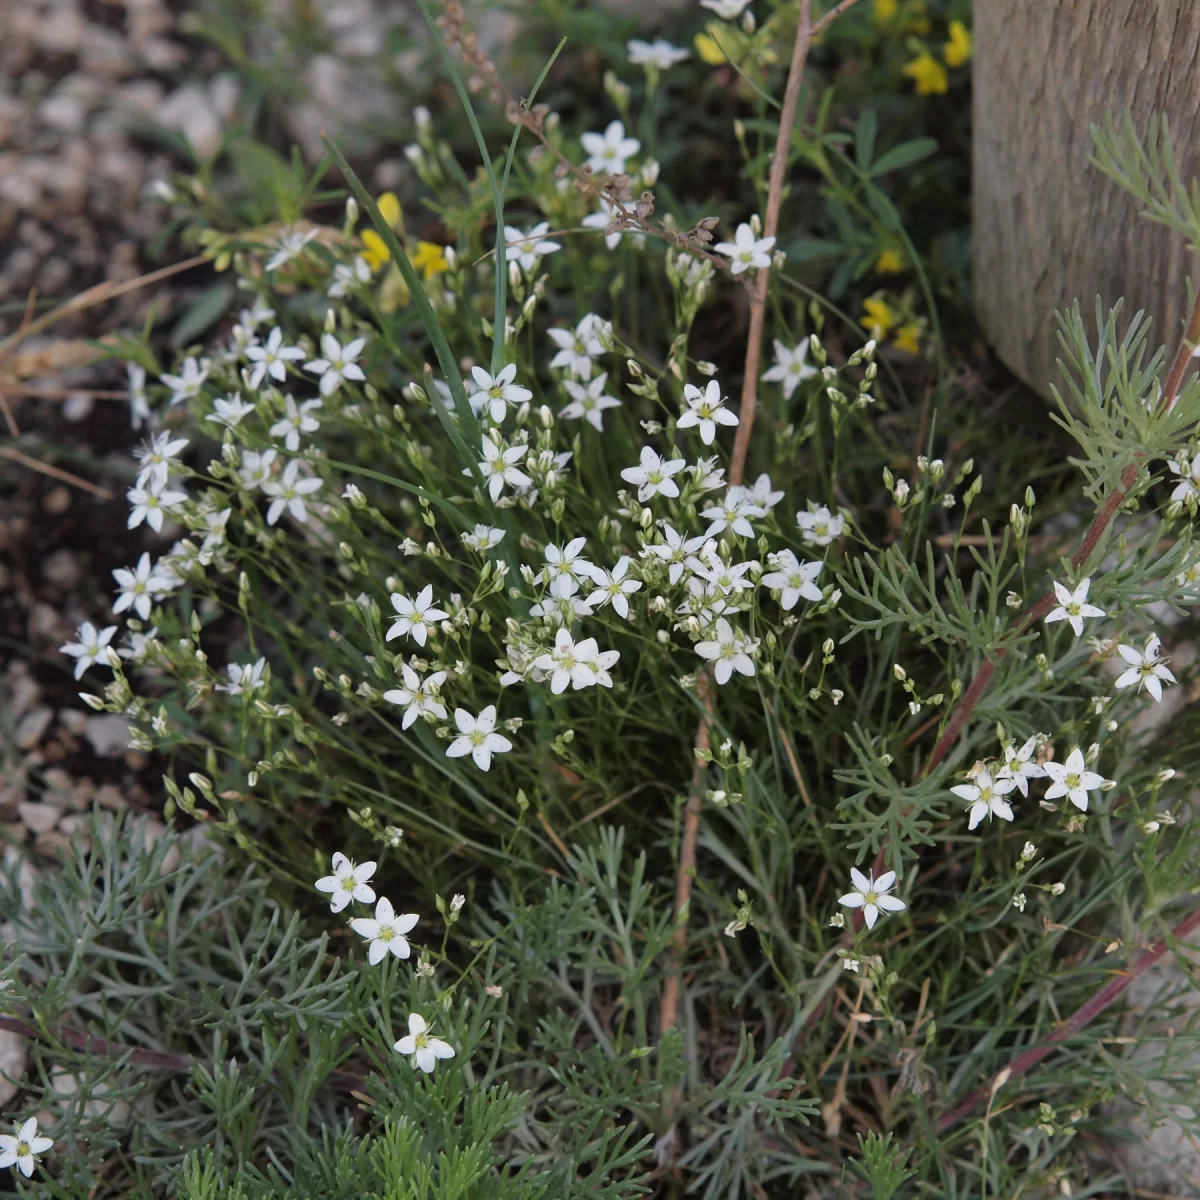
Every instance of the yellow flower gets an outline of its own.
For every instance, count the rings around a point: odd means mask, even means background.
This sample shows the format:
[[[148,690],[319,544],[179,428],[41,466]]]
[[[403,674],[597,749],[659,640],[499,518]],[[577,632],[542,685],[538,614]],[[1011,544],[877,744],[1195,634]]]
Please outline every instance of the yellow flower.
[[[390,261],[390,252],[383,240],[372,228],[363,231],[361,238],[365,248],[362,256],[366,260],[372,271],[378,270],[380,266]]]
[[[875,264],[876,272],[882,274],[891,274],[898,273],[904,270],[904,260],[901,254],[893,248],[885,248],[879,255]]]
[[[697,53],[706,64],[715,66],[725,64],[727,60],[717,41],[710,33],[700,33],[695,36],[694,43]]]
[[[376,202],[381,215],[388,225],[394,229],[400,224],[402,216],[401,206],[395,194],[389,191],[382,194]]]
[[[860,320],[860,325],[867,329],[876,340],[884,338],[897,323],[899,318],[880,292],[864,301],[865,314]]]
[[[423,241],[418,241],[416,253],[412,255],[413,266],[422,271],[425,281],[429,281],[438,274],[449,270],[449,265],[442,245]]]
[[[884,26],[890,23],[896,16],[899,6],[899,0],[874,0],[874,21],[877,26]]]
[[[971,58],[973,49],[971,36],[963,23],[957,19],[950,23],[949,30],[950,40],[945,43],[944,50],[945,63],[952,68],[960,67]]]
[[[893,340],[896,347],[901,350],[915,355],[919,353],[921,328],[917,323],[911,322],[903,325],[897,329]]]
[[[946,69],[926,51],[903,67],[903,73],[914,81],[916,93],[920,95],[930,95],[946,93],[948,89],[948,75]]]

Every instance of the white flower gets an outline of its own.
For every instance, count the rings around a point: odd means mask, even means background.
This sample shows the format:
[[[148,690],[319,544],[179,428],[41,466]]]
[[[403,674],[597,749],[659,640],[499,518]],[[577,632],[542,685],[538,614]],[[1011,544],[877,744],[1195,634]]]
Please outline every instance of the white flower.
[[[426,643],[428,633],[434,630],[437,622],[448,618],[448,613],[433,605],[433,585],[426,585],[414,601],[401,594],[392,593],[390,597],[394,609],[398,616],[386,635],[387,642],[408,632],[422,648]]]
[[[304,523],[307,519],[307,511],[303,499],[304,495],[310,495],[321,487],[321,479],[314,477],[300,477],[301,460],[293,459],[288,462],[279,478],[268,480],[262,484],[263,493],[273,498],[267,512],[267,525],[275,525],[285,510],[298,522]]]
[[[1054,781],[1045,794],[1045,799],[1050,800],[1065,796],[1079,809],[1086,812],[1089,805],[1089,792],[1101,788],[1107,781],[1099,774],[1087,770],[1083,752],[1077,747],[1071,751],[1064,763],[1046,762],[1043,767],[1046,776]]]
[[[689,384],[684,386],[684,399],[689,407],[677,420],[677,428],[698,427],[704,445],[711,445],[716,437],[716,425],[737,426],[738,416],[725,407],[719,383],[714,379],[710,379],[703,393],[694,385]]]
[[[208,373],[208,364],[201,365],[193,356],[188,356],[184,361],[181,374],[177,376],[165,374],[160,377],[160,381],[171,389],[170,405],[182,404],[198,395]]]
[[[638,65],[665,70],[689,57],[689,51],[674,46],[663,38],[650,42],[631,38],[627,43],[628,61],[633,65]]]
[[[643,556],[651,555],[670,565],[668,571],[669,583],[676,584],[682,575],[686,559],[702,549],[709,540],[703,535],[686,540],[669,525],[664,523],[663,528],[664,542],[646,546],[642,550]]]
[[[526,446],[520,444],[504,448],[489,437],[485,437],[481,444],[483,460],[477,465],[487,484],[489,493],[493,501],[498,499],[505,485],[518,489],[530,487],[533,481],[515,465],[529,455]],[[469,470],[464,469],[463,474],[470,475]]]
[[[298,451],[302,433],[311,433],[319,429],[319,421],[309,414],[314,410],[322,407],[322,399],[309,399],[298,406],[293,396],[289,393],[285,398],[285,416],[270,427],[269,434],[275,438],[283,438],[286,449],[292,452]]]
[[[756,479],[750,491],[750,499],[759,506],[767,510],[773,509],[784,497],[784,492],[780,490],[773,490],[769,474],[762,473]]]
[[[580,380],[586,381],[591,377],[594,366],[594,359],[604,354],[605,350],[598,336],[594,314],[586,314],[579,322],[574,330],[555,328],[548,329],[547,334],[559,349],[548,365],[553,369],[563,368]]]
[[[839,902],[843,906],[862,909],[867,929],[872,929],[880,915],[905,910],[906,904],[898,898],[888,894],[896,881],[895,872],[891,871],[885,873],[876,881],[871,871],[865,875],[853,867],[850,873],[855,890],[840,897]]]
[[[230,683],[217,685],[216,690],[226,692],[232,695],[249,695],[259,689],[267,686],[267,681],[264,675],[266,664],[265,658],[261,657],[254,663],[244,665],[233,663],[228,664],[226,668]]]
[[[331,894],[330,904],[332,913],[341,913],[353,900],[366,905],[376,901],[376,894],[368,884],[376,870],[377,862],[371,861],[356,865],[344,853],[338,852],[332,856],[333,874],[317,880],[315,886],[318,891]]]
[[[762,381],[783,383],[785,399],[790,399],[799,383],[805,379],[817,374],[817,369],[806,364],[806,358],[809,347],[808,339],[802,340],[794,349],[789,349],[778,339],[773,339],[776,363],[761,376]]]
[[[118,648],[117,653],[123,658],[138,663],[143,662],[158,632],[156,626],[140,632],[127,631],[128,644]]]
[[[708,540],[703,548],[702,557],[689,558],[686,565],[693,571],[696,577],[708,583],[710,592],[714,595],[723,597],[747,590],[751,587],[751,583],[745,576],[755,564],[749,561],[735,564],[726,561],[718,554],[713,541]]]
[[[332,281],[327,290],[327,295],[331,298],[342,298],[371,280],[370,266],[363,256],[357,255],[351,264],[339,264],[334,267]]]
[[[138,364],[129,361],[126,365],[129,388],[130,424],[134,431],[152,422],[152,416],[145,390],[146,370]]]
[[[772,563],[777,569],[761,577],[760,584],[767,588],[781,590],[780,605],[786,611],[792,609],[801,597],[814,602],[820,601],[824,595],[815,582],[823,567],[821,562],[799,562],[789,548],[772,555]]]
[[[396,1041],[394,1048],[397,1052],[404,1055],[413,1055],[416,1066],[427,1074],[433,1072],[437,1059],[449,1059],[455,1057],[455,1050],[445,1041],[429,1035],[427,1022],[418,1013],[411,1013],[408,1019],[409,1034]]]
[[[148,481],[148,487],[137,486],[127,491],[127,498],[132,507],[126,526],[130,529],[136,528],[144,521],[156,532],[160,532],[163,525],[164,513],[184,503],[187,498],[185,493],[164,487],[156,486],[153,481]]]
[[[523,272],[529,272],[535,269],[540,258],[562,248],[559,243],[544,239],[549,230],[549,222],[541,222],[530,229],[527,233],[510,226],[505,226],[506,262],[516,261]]]
[[[283,345],[283,330],[277,326],[271,332],[265,345],[249,345],[245,352],[247,358],[256,364],[250,373],[250,386],[257,389],[267,375],[278,381],[286,381],[287,373],[286,362],[299,360],[305,358],[305,353],[300,347]]]
[[[514,384],[516,365],[509,363],[494,377],[480,366],[473,367],[471,372],[476,390],[469,398],[472,410],[477,416],[486,410],[495,424],[501,423],[510,404],[515,407],[531,399],[533,393],[528,389]]]
[[[597,683],[597,660],[599,656],[598,646],[594,638],[588,638],[576,643],[567,629],[561,627],[556,631],[554,651],[538,656],[533,666],[551,677],[551,689],[554,694],[560,694],[570,686],[577,691]]]
[[[148,620],[155,597],[171,591],[176,584],[172,579],[161,574],[156,567],[152,567],[149,553],[143,553],[134,569],[117,568],[112,573],[119,587],[119,596],[113,608],[114,615],[132,607],[142,620]]]
[[[227,398],[219,398],[213,401],[214,411],[204,419],[226,426],[229,430],[234,428],[247,416],[255,411],[254,405],[242,400],[240,396],[231,396]]]
[[[749,521],[751,517],[760,518],[766,516],[766,510],[753,503],[751,493],[744,486],[736,485],[729,488],[723,501],[718,505],[711,505],[700,513],[702,518],[711,522],[706,534],[710,539],[728,528],[740,536],[749,538],[754,536],[754,531]]]
[[[615,215],[619,215],[619,209],[607,198],[601,195],[599,202],[601,206],[600,211],[587,215],[582,219],[581,224],[587,228],[607,231]],[[625,233],[619,229],[605,233],[605,243],[607,250],[615,249],[621,242]],[[629,235],[635,245],[640,246],[645,243],[645,233],[632,230]]]
[[[640,452],[640,466],[621,470],[621,478],[638,486],[638,500],[643,503],[657,495],[673,498],[679,497],[679,488],[672,477],[686,466],[685,459],[679,458],[668,461],[662,458],[650,447],[646,446]]]
[[[365,338],[360,337],[352,340],[343,347],[333,335],[326,333],[321,338],[322,358],[313,360],[305,364],[305,369],[320,375],[319,390],[323,396],[330,396],[344,380],[365,381],[365,375],[356,361],[365,347]]]
[[[798,512],[796,518],[803,540],[810,545],[827,545],[842,535],[845,525],[845,518],[840,514],[832,514],[824,504],[812,508],[810,502],[810,510],[806,512]]]
[[[594,568],[591,575],[598,589],[585,599],[590,608],[598,608],[610,600],[613,608],[623,619],[628,619],[629,609],[627,596],[639,590],[642,585],[640,580],[626,577],[630,562],[629,556],[622,555],[611,571]]]
[[[374,918],[353,918],[349,923],[352,930],[369,941],[368,960],[371,965],[376,965],[384,959],[389,952],[398,959],[408,959],[410,955],[410,946],[405,936],[415,927],[419,919],[417,914],[396,914],[390,901],[384,896],[378,900]]]
[[[308,243],[317,236],[317,229],[311,229],[303,233],[295,231],[289,231],[282,234],[277,243],[277,249],[273,256],[267,261],[265,269],[269,271],[274,271],[285,264],[301,252]]]
[[[717,490],[726,486],[725,475],[725,468],[717,466],[718,458],[714,457],[698,459],[696,463],[688,468],[693,480],[696,491],[700,493]]]
[[[572,398],[571,402],[562,408],[559,415],[564,419],[585,419],[598,431],[603,431],[603,411],[621,406],[621,401],[605,393],[608,376],[606,372],[602,372],[586,385],[582,385],[570,379],[564,379],[561,384]]]
[[[615,665],[620,656],[620,651],[610,650],[599,653],[593,665],[596,675],[596,683],[607,688],[612,688],[613,684],[609,672],[610,668]]]
[[[117,625],[109,626],[99,631],[88,621],[77,627],[76,636],[78,641],[60,646],[61,652],[77,659],[74,672],[74,677],[77,681],[93,663],[107,664],[107,647],[117,630]]]
[[[440,702],[438,690],[446,678],[446,671],[435,671],[424,680],[409,665],[402,664],[404,687],[385,691],[382,698],[389,703],[406,707],[402,722],[402,728],[408,730],[419,716],[431,715],[444,720],[448,714]]]
[[[979,771],[971,782],[954,786],[950,789],[955,795],[969,803],[969,829],[974,830],[986,816],[989,820],[994,816],[1012,822],[1014,813],[1008,801],[1003,798],[1017,786],[1015,780],[1000,773],[994,778],[990,770],[984,769]]]
[[[140,467],[135,486],[142,487],[152,485],[160,489],[166,487],[172,462],[189,443],[186,438],[172,439],[170,433],[164,432],[153,436],[151,440],[133,453],[139,462]]]
[[[1047,624],[1065,620],[1069,622],[1076,636],[1081,636],[1083,632],[1083,618],[1106,617],[1104,610],[1086,602],[1090,585],[1090,578],[1085,578],[1078,583],[1073,592],[1057,582],[1053,583],[1054,592],[1059,602],[1059,606],[1051,610],[1045,618]]]
[[[460,735],[451,742],[446,751],[448,757],[457,758],[470,754],[477,767],[485,772],[489,770],[493,754],[505,753],[512,749],[512,742],[494,731],[497,715],[495,705],[488,705],[475,718],[466,710],[459,708],[455,710],[455,722]]]
[[[544,554],[546,565],[540,573],[540,579],[548,583],[551,595],[563,599],[571,598],[579,589],[579,581],[584,578],[593,578],[596,570],[590,560],[579,557],[586,544],[586,538],[580,537],[571,540],[563,549],[550,543],[545,547]]]
[[[243,489],[248,491],[261,487],[271,479],[273,465],[277,457],[277,450],[269,449],[263,452],[245,451],[242,457],[242,464],[240,474]]]
[[[736,230],[734,243],[723,242],[713,246],[716,252],[725,255],[731,259],[731,272],[736,275],[753,267],[764,268],[771,266],[772,258],[771,253],[776,241],[774,236],[766,238],[756,238],[749,224],[741,223]]]
[[[1197,560],[1187,565],[1176,578],[1176,583],[1185,593],[1192,594],[1200,590],[1200,557]]]
[[[594,171],[615,175],[625,172],[626,160],[637,153],[641,144],[638,139],[626,136],[624,124],[619,120],[612,120],[603,134],[588,132],[581,135],[581,144],[589,157],[585,164]]]
[[[1130,666],[1115,681],[1114,688],[1123,689],[1137,685],[1139,691],[1143,685],[1156,701],[1162,701],[1162,682],[1175,683],[1175,677],[1159,656],[1161,641],[1157,635],[1153,635],[1148,640],[1143,651],[1118,643],[1117,650],[1121,658]]]
[[[482,552],[499,544],[504,536],[504,530],[480,524],[476,524],[473,531],[461,535],[463,543],[470,549]]]
[[[1005,764],[997,774],[997,779],[1011,779],[1023,797],[1028,797],[1028,779],[1045,777],[1045,770],[1034,758],[1039,742],[1038,735],[1033,735],[1018,749],[1013,742],[1004,747]]]
[[[716,640],[700,641],[695,647],[697,653],[703,658],[715,662],[714,674],[718,684],[722,685],[728,682],[734,670],[746,676],[754,676],[756,667],[750,653],[757,648],[757,643],[737,635],[725,617],[718,617],[716,624]]]
[[[1177,459],[1168,463],[1170,470],[1181,477],[1181,481],[1172,492],[1170,498],[1172,502],[1183,503],[1200,493],[1200,452],[1189,463],[1185,461],[1181,464]]]
[[[726,20],[733,20],[740,16],[751,0],[700,0],[700,6],[707,8]]]
[[[22,1172],[27,1178],[32,1176],[38,1156],[47,1153],[54,1144],[51,1138],[38,1135],[36,1117],[30,1117],[20,1126],[13,1125],[16,1130],[15,1135],[0,1135],[0,1169],[14,1167]]]

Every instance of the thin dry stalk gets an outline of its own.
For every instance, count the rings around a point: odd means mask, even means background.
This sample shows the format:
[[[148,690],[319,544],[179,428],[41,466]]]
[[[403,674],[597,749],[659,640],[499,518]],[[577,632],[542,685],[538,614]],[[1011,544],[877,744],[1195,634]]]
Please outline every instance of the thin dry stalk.
[[[113,494],[108,490],[71,473],[25,454],[11,447],[0,447],[0,458],[11,460],[42,474],[49,476],[86,491],[103,500],[111,499]]]

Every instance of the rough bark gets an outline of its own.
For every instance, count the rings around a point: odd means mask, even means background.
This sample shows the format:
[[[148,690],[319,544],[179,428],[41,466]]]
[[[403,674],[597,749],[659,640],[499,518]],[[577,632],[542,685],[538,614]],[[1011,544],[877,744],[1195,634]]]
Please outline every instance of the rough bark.
[[[1140,131],[1155,111],[1167,113],[1183,179],[1200,174],[1200,84],[1195,73],[1200,50],[1200,0],[978,0],[975,6],[974,129],[974,284],[976,312],[982,328],[1006,366],[1045,396],[1060,376],[1055,361],[1061,356],[1054,314],[1078,299],[1089,318],[1098,295],[1106,308],[1125,297],[1125,320],[1140,308],[1155,319],[1151,343],[1176,344],[1187,312],[1186,273],[1194,267],[1178,234],[1138,217],[1136,202],[1092,166],[1090,127],[1110,113],[1131,112]]]

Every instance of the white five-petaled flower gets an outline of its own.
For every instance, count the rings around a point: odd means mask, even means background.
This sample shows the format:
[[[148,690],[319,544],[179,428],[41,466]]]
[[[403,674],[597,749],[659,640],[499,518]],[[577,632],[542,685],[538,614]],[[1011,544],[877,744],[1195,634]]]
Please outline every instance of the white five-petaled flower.
[[[553,651],[539,656],[534,663],[535,667],[551,677],[551,689],[554,694],[560,694],[570,686],[576,691],[597,684],[597,661],[599,657],[598,645],[593,637],[576,642],[566,628],[560,627],[557,631]]]
[[[362,255],[356,255],[351,264],[339,264],[334,267],[331,283],[327,290],[327,295],[331,298],[343,298],[351,292],[370,282],[371,276],[370,265]]]
[[[301,434],[315,432],[319,427],[319,420],[310,414],[316,409],[322,408],[322,399],[316,398],[305,401],[298,406],[292,394],[286,394],[285,399],[285,416],[270,427],[269,434],[275,438],[283,438],[286,449],[292,452],[298,451],[300,444]]]
[[[267,375],[279,381],[287,380],[287,362],[305,358],[305,353],[300,347],[283,345],[283,330],[278,326],[273,329],[264,345],[248,345],[245,352],[247,358],[256,364],[250,372],[250,386],[257,389]]]
[[[781,490],[774,490],[768,473],[760,473],[750,491],[750,498],[754,503],[768,511],[776,506],[783,498],[785,493]]]
[[[1046,776],[1053,781],[1044,796],[1048,801],[1064,796],[1079,809],[1086,812],[1089,806],[1089,792],[1099,789],[1107,782],[1100,774],[1087,770],[1084,755],[1078,746],[1071,751],[1064,763],[1047,762],[1042,766]]]
[[[559,349],[548,365],[553,369],[561,368],[583,381],[590,379],[594,368],[594,360],[604,354],[604,347],[599,338],[594,315],[589,313],[579,321],[574,331],[568,329],[550,328],[546,332]]]
[[[598,431],[603,431],[603,411],[621,406],[621,401],[605,392],[608,376],[607,372],[602,372],[585,385],[570,379],[564,379],[561,384],[572,398],[571,402],[562,408],[559,415],[564,419],[584,419]]]
[[[688,407],[677,421],[677,428],[698,427],[704,445],[711,445],[715,439],[717,425],[737,426],[738,416],[725,407],[718,380],[710,379],[703,392],[693,384],[685,385],[683,395]]]
[[[1170,499],[1174,502],[1183,503],[1200,493],[1200,453],[1197,453],[1190,462],[1173,460],[1168,464],[1171,471],[1182,478],[1171,493]]]
[[[877,881],[869,871],[866,875],[852,867],[850,874],[855,890],[840,897],[839,902],[842,906],[863,909],[864,919],[868,929],[872,929],[880,915],[905,910],[906,904],[898,898],[889,894],[896,880],[895,871],[885,872]]]
[[[330,905],[332,913],[340,913],[353,901],[365,904],[375,903],[377,893],[367,884],[375,873],[377,865],[373,860],[356,865],[343,852],[336,852],[332,857],[333,874],[317,880],[315,886],[318,891],[330,894]]]
[[[152,436],[150,441],[134,452],[135,456],[139,462],[139,472],[135,482],[137,487],[155,486],[160,489],[166,487],[172,462],[181,451],[189,444],[186,438],[173,439],[168,431]]]
[[[212,414],[208,415],[205,419],[225,426],[230,429],[234,428],[247,416],[255,411],[255,406],[245,401],[239,396],[232,395],[227,398],[216,398],[213,403],[214,410]]]
[[[757,641],[744,638],[736,632],[724,617],[718,617],[716,624],[716,639],[698,642],[695,648],[700,657],[715,662],[714,673],[717,683],[722,685],[728,682],[734,670],[746,676],[754,676],[755,664],[751,655],[757,649]]]
[[[607,198],[601,195],[599,202],[601,206],[599,211],[585,216],[580,223],[586,228],[604,230],[606,249],[613,250],[621,243],[624,233],[621,228],[609,229],[613,222],[615,216],[619,215],[619,209]],[[645,233],[632,230],[629,235],[636,246],[642,246],[645,240]]]
[[[1013,812],[1010,804],[1005,798],[1017,785],[1013,778],[1000,774],[995,777],[986,768],[979,771],[970,782],[954,786],[950,789],[955,795],[969,803],[969,829],[974,830],[986,816],[989,820],[995,816],[1007,821],[1013,821]]]
[[[489,770],[493,754],[505,753],[512,749],[512,744],[508,739],[494,731],[497,718],[497,711],[495,705],[488,705],[475,717],[461,707],[455,710],[455,722],[460,735],[451,742],[446,751],[448,757],[457,758],[470,754],[477,767],[485,772]]]
[[[112,571],[119,588],[119,596],[112,609],[115,615],[132,607],[142,620],[148,620],[155,597],[171,591],[176,585],[176,581],[160,573],[156,566],[152,567],[149,554],[144,552],[133,569],[119,568]]]
[[[389,952],[397,958],[408,959],[410,955],[410,946],[405,936],[415,927],[419,919],[417,914],[396,914],[391,903],[385,896],[378,900],[374,918],[353,918],[349,923],[352,930],[369,941],[368,960],[371,965],[376,965],[384,959]]]
[[[14,1135],[0,1134],[0,1169],[14,1167],[22,1172],[27,1178],[32,1176],[38,1156],[47,1153],[54,1144],[51,1138],[38,1135],[37,1121],[36,1117],[30,1117],[20,1126],[13,1125],[16,1131]]]
[[[665,460],[650,447],[646,446],[640,452],[640,466],[622,469],[621,476],[625,481],[638,486],[638,500],[643,503],[657,495],[676,499],[681,492],[672,477],[685,468],[687,462],[682,458]]]
[[[628,619],[629,611],[628,596],[641,588],[641,581],[627,576],[630,560],[628,556],[622,555],[611,571],[595,567],[591,573],[597,589],[586,598],[586,603],[593,608],[598,608],[607,602],[611,602],[613,608],[623,619]]]
[[[410,666],[402,664],[403,687],[384,692],[383,699],[389,703],[405,707],[405,712],[402,721],[402,729],[409,729],[419,716],[430,715],[443,720],[447,715],[445,707],[441,704],[438,690],[446,678],[446,671],[435,671],[424,679]]]
[[[1151,635],[1142,651],[1119,643],[1116,650],[1129,667],[1116,680],[1114,685],[1118,690],[1136,686],[1140,690],[1143,685],[1156,701],[1162,701],[1162,682],[1175,683],[1175,677],[1160,657],[1161,641],[1157,635]]]
[[[160,532],[163,526],[164,514],[184,503],[187,498],[186,493],[157,484],[154,479],[148,479],[145,486],[137,486],[127,491],[127,498],[131,505],[131,510],[127,525],[129,529],[137,528],[144,520],[155,532]]]
[[[355,338],[343,347],[332,334],[327,333],[322,335],[321,344],[322,358],[313,360],[305,364],[305,369],[320,375],[319,388],[322,396],[329,396],[346,380],[361,382],[365,380],[365,376],[357,361],[366,345],[364,337]]]
[[[76,635],[78,641],[64,644],[60,649],[62,653],[76,658],[74,677],[77,681],[92,664],[99,662],[107,665],[107,646],[117,631],[117,626],[113,625],[98,631],[96,627],[89,622],[85,622],[77,628]]]
[[[1077,637],[1083,634],[1083,619],[1107,616],[1105,611],[1087,601],[1091,581],[1089,577],[1080,581],[1072,592],[1058,582],[1053,582],[1053,589],[1060,604],[1047,614],[1045,620],[1048,624],[1064,620],[1068,621]]]
[[[502,422],[509,405],[515,407],[531,399],[533,393],[528,389],[515,384],[516,364],[509,363],[494,377],[480,366],[473,367],[471,373],[475,388],[469,399],[473,411],[477,416],[486,410],[492,421],[498,424]]]
[[[396,1042],[394,1048],[400,1054],[413,1056],[415,1064],[419,1069],[427,1074],[434,1071],[438,1059],[449,1059],[455,1057],[455,1050],[446,1042],[429,1034],[429,1027],[423,1017],[414,1012],[408,1018],[409,1033]]]
[[[805,379],[817,374],[817,369],[806,364],[806,358],[809,348],[809,341],[805,339],[792,349],[788,349],[779,339],[773,339],[776,363],[762,375],[761,380],[769,382],[782,382],[785,399],[790,399],[799,383]]]
[[[242,456],[242,465],[239,472],[243,488],[247,491],[262,487],[272,476],[273,465],[277,457],[277,450],[269,449],[260,453],[255,451],[245,451]]]
[[[434,630],[437,622],[447,619],[449,614],[434,605],[432,585],[426,585],[418,595],[415,601],[402,594],[393,593],[390,597],[394,609],[398,616],[386,635],[387,642],[408,632],[422,648],[426,643],[428,633]]]
[[[603,134],[591,132],[581,134],[581,143],[588,156],[586,165],[594,171],[615,175],[625,172],[626,160],[637,153],[641,145],[638,139],[626,136],[624,124],[619,120],[612,120]]]
[[[217,685],[216,690],[226,692],[232,695],[251,695],[256,691],[268,685],[265,676],[266,660],[261,656],[255,663],[244,665],[230,662],[226,668],[230,683]]]
[[[832,514],[826,505],[818,505],[807,511],[797,512],[796,518],[802,539],[810,545],[828,545],[843,533],[846,519],[840,514]]]
[[[321,488],[321,480],[316,477],[300,477],[301,461],[293,458],[287,464],[278,479],[270,479],[262,484],[262,491],[272,498],[267,514],[267,525],[275,525],[285,509],[296,522],[304,523],[307,519],[307,511],[303,498]]]
[[[498,500],[505,485],[518,489],[530,487],[534,481],[515,465],[528,457],[528,449],[523,443],[505,447],[488,437],[484,437],[481,444],[483,459],[477,466],[486,483],[492,500]],[[470,471],[464,468],[463,475],[469,475]]]
[[[724,499],[718,504],[713,504],[701,511],[701,517],[711,523],[705,535],[710,539],[728,528],[741,537],[754,537],[754,530],[750,523],[750,518],[760,518],[766,516],[766,509],[754,503],[751,491],[740,484],[728,488]]]
[[[476,524],[473,531],[461,534],[462,542],[470,549],[482,552],[499,544],[504,536],[504,530],[480,524]]]
[[[561,548],[549,543],[544,550],[545,566],[541,573],[541,578],[548,583],[551,595],[564,600],[576,595],[581,579],[594,577],[595,567],[590,561],[580,556],[586,545],[586,539],[578,536]]]
[[[302,233],[294,230],[290,230],[282,234],[277,243],[277,250],[266,263],[266,271],[273,271],[282,266],[302,252],[305,246],[316,237],[318,231],[314,228]]]
[[[761,586],[781,591],[780,604],[785,611],[792,609],[801,597],[815,603],[823,599],[823,593],[815,582],[823,567],[823,563],[813,561],[801,563],[789,548],[772,555],[772,564],[777,569],[760,577]]]
[[[184,361],[180,376],[165,374],[160,377],[161,382],[169,387],[172,393],[169,403],[173,406],[184,403],[198,395],[208,373],[208,365],[199,363],[195,357],[188,356]]]
[[[704,534],[690,539],[685,539],[669,524],[663,523],[664,542],[645,546],[642,552],[643,556],[653,556],[668,564],[668,581],[673,585],[679,581],[688,558],[702,551],[709,539]]]
[[[1028,779],[1033,778],[1044,778],[1046,773],[1043,766],[1036,761],[1035,756],[1039,742],[1038,735],[1033,735],[1019,748],[1012,742],[1004,746],[1005,763],[997,775],[997,779],[1011,779],[1023,797],[1028,797]]]
[[[549,231],[549,222],[541,222],[525,232],[510,226],[505,226],[505,244],[506,262],[516,261],[523,272],[529,272],[535,269],[540,258],[561,249],[561,245],[544,237]]]
[[[665,70],[689,57],[689,51],[673,45],[664,39],[657,39],[652,42],[636,39],[632,39],[627,42],[628,61],[633,65],[637,65]]]
[[[736,231],[734,243],[724,242],[716,244],[713,250],[731,259],[731,272],[736,275],[752,268],[765,268],[771,265],[772,257],[771,252],[775,245],[776,237],[756,238],[749,223],[740,223]]]

